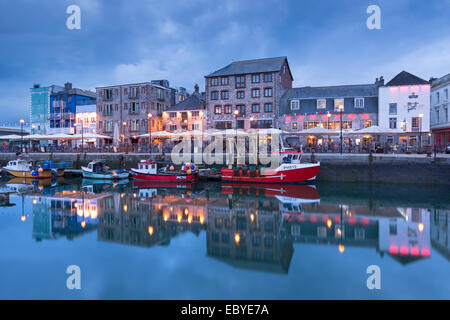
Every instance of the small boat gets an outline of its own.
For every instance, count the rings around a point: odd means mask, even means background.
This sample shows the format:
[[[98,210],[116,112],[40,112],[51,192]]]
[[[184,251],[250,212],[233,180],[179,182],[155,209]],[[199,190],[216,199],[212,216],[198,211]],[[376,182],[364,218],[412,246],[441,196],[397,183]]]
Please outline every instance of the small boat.
[[[162,168],[158,170],[157,163],[150,160],[141,160],[138,164],[138,169],[131,168],[131,173],[134,179],[138,180],[158,182],[165,182],[188,183],[193,183],[198,182],[198,171],[195,165],[188,163],[182,167],[182,170],[175,170],[173,166],[167,168],[167,166]]]
[[[112,180],[126,179],[129,178],[129,173],[123,169],[112,170],[106,166],[105,162],[100,160],[96,160],[90,162],[87,167],[81,167],[82,173],[83,178],[95,179]]]
[[[300,183],[309,183],[315,180],[321,163],[301,163],[301,159],[302,153],[295,151],[282,151],[280,154],[280,163],[278,167],[274,169],[261,166],[258,167],[250,165],[249,167],[233,168],[225,168],[221,170],[222,175],[221,179],[223,182],[238,183],[256,183],[260,184],[265,183],[289,183],[293,184]]]
[[[47,179],[52,178],[53,173],[51,168],[45,168],[38,165],[34,165],[32,161],[19,157],[15,160],[9,161],[7,165],[3,169],[7,172],[15,177],[21,178],[42,179]]]

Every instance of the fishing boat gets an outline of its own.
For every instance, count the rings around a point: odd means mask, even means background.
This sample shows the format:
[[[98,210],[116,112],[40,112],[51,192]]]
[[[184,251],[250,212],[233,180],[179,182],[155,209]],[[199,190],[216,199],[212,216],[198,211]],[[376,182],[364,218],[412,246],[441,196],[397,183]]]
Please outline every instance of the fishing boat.
[[[157,163],[150,160],[141,160],[138,164],[138,169],[132,168],[131,173],[134,179],[138,180],[158,182],[165,182],[188,183],[193,183],[198,182],[198,172],[197,167],[193,164],[188,163],[182,166],[181,170],[175,170],[174,166],[166,166],[158,170],[158,166]]]
[[[90,162],[87,167],[81,166],[83,178],[93,179],[112,180],[116,180],[125,179],[129,178],[129,173],[123,169],[112,170],[106,165],[104,161],[100,160],[96,160]]]
[[[23,178],[40,179],[47,179],[52,178],[53,173],[51,168],[43,168],[42,166],[33,164],[33,161],[26,159],[21,158],[23,157],[19,157],[15,160],[9,161],[7,165],[3,169],[7,172],[15,177]]]
[[[269,168],[262,166],[255,166],[227,168],[223,168],[221,171],[222,175],[220,179],[224,182],[241,183],[258,183],[256,184],[273,183],[293,184],[300,183],[310,183],[315,180],[321,163],[302,163],[301,160],[302,153],[295,151],[287,150],[280,152],[280,163],[278,167],[274,168]]]

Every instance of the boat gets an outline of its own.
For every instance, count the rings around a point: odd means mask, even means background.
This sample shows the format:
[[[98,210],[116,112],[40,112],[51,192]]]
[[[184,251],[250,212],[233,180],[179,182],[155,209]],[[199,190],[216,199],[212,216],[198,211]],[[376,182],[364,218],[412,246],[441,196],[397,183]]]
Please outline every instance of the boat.
[[[263,184],[266,183],[290,184],[303,183],[310,183],[315,180],[320,166],[320,162],[316,163],[302,163],[301,160],[302,153],[295,151],[285,150],[280,152],[280,165],[276,168],[269,168],[262,166],[257,167],[253,165],[246,167],[223,168],[221,171],[222,175],[221,178],[222,182]]]
[[[52,178],[53,172],[51,168],[44,168],[41,166],[33,164],[33,161],[19,157],[15,160],[11,160],[3,169],[7,172],[15,177],[21,178],[42,179],[47,179]]]
[[[313,185],[291,184],[264,184],[256,185],[252,183],[241,183],[237,184],[229,183],[222,183],[222,194],[228,194],[251,195],[270,198],[295,198],[304,203],[313,203],[320,202],[320,197],[317,188]]]
[[[193,164],[188,163],[183,166],[181,170],[175,170],[173,166],[166,166],[158,170],[158,164],[150,160],[141,160],[138,164],[138,169],[132,168],[131,173],[134,179],[138,180],[158,182],[165,182],[188,183],[193,183],[198,182],[198,172],[197,167]]]
[[[93,179],[112,180],[116,180],[125,179],[129,178],[129,173],[123,169],[112,170],[106,165],[104,161],[100,160],[94,160],[89,163],[87,167],[81,166],[83,178]]]

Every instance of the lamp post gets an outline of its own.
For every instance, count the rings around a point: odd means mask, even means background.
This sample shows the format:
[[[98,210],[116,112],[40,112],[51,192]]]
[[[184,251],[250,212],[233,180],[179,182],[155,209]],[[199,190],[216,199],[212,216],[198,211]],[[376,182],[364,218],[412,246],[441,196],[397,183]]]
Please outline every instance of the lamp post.
[[[25,121],[22,119],[20,120],[21,130],[21,152],[23,152],[24,136],[23,138],[24,133],[23,130],[23,126]]]
[[[152,153],[152,141],[151,132],[152,122],[151,124],[152,120],[152,114],[150,113],[149,112],[147,116],[148,120],[147,122],[148,124],[149,138],[148,143],[149,141],[149,150],[150,156]]]
[[[418,152],[421,153],[422,151],[422,120],[424,115],[422,114],[423,113],[419,114],[419,145]]]
[[[343,136],[342,119],[344,106],[343,105],[339,105],[340,117],[340,152],[341,156],[343,152]]]
[[[123,127],[122,125],[123,129],[123,138],[124,148],[126,145],[126,136],[125,138],[126,128],[127,123],[128,122],[124,121],[122,123]]]

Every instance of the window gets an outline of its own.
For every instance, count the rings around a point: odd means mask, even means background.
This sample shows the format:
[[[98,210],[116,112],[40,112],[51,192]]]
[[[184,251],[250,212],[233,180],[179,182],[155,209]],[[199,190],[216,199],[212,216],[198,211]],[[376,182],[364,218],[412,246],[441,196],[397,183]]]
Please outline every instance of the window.
[[[138,92],[138,87],[131,87],[130,89],[130,93],[129,97],[133,99],[136,98],[137,98]]]
[[[221,80],[221,85],[228,85],[229,83],[229,78],[227,77],[222,77]]]
[[[215,114],[222,114],[222,107],[220,106],[215,106],[214,111]]]
[[[112,99],[112,93],[113,93],[112,89],[105,89],[104,92],[104,98],[105,100],[109,100]]]
[[[177,129],[177,125],[176,124],[172,124],[169,126],[171,132],[172,131],[176,131]]]
[[[448,100],[448,89],[445,89],[444,92],[445,100]]]
[[[104,107],[104,115],[112,115],[113,109],[113,105],[111,104],[105,104]]]
[[[250,122],[250,125],[252,129],[259,129],[268,128],[272,128],[272,120],[254,120]]]
[[[127,95],[128,93],[128,88],[124,88],[124,94]]]
[[[246,113],[246,106],[244,105],[237,105],[236,108],[236,110],[238,110],[240,116],[245,115]]]
[[[252,76],[252,83],[259,83],[260,81],[260,76],[259,74],[255,74],[253,75]]]
[[[218,78],[211,78],[211,86],[217,86],[218,84]]]
[[[237,91],[236,94],[236,98],[239,99],[244,99],[245,97],[245,91]]]
[[[221,99],[223,100],[227,100],[229,97],[229,92],[227,91],[221,91]]]
[[[260,111],[260,105],[258,104],[252,104],[252,112],[255,113],[259,113]]]
[[[412,120],[412,129],[417,129],[415,130],[419,129],[419,117],[413,117]]]
[[[397,103],[390,103],[389,106],[389,115],[397,115]]]
[[[438,123],[439,123],[439,108],[436,108],[435,111],[436,119],[435,117],[435,122]]]
[[[436,103],[439,103],[440,101],[439,102],[440,98],[440,94],[438,91],[436,94]]]
[[[364,128],[371,127],[372,125],[372,120],[365,120],[364,124]]]
[[[133,120],[130,120],[130,130],[133,131],[138,131],[139,129],[139,120],[135,119],[131,119]]]
[[[232,106],[230,105],[225,105],[225,109],[224,113],[227,114],[231,114],[232,112]]]
[[[253,88],[252,91],[252,98],[259,98],[260,96],[260,89],[258,88]]]
[[[297,122],[293,122],[292,124],[292,128],[293,130],[297,130],[298,128],[298,123]]]
[[[290,103],[291,110],[298,110],[300,109],[299,104],[299,100],[291,100]]]
[[[397,127],[397,118],[389,118],[389,128],[392,129],[396,129]]]
[[[334,99],[334,110],[335,112],[339,112],[342,110],[338,109],[341,107],[343,112],[344,110],[344,99]]]
[[[354,102],[355,104],[355,108],[364,108],[364,98],[355,98]]]
[[[264,112],[269,113],[271,113],[273,111],[272,107],[272,103],[265,103],[264,106]]]
[[[105,121],[105,132],[112,132],[113,130],[113,121]]]
[[[272,97],[272,88],[265,88],[264,91],[264,97]]]
[[[230,121],[219,121],[215,122],[215,128],[218,129],[231,129],[232,127],[232,122]]]
[[[172,120],[176,118],[176,112],[170,112],[169,114],[169,118]]]
[[[326,99],[318,99],[317,102],[317,109],[325,109],[326,107]]]
[[[272,82],[272,75],[271,73],[268,73],[264,74],[264,82]]]
[[[157,90],[157,99],[160,100],[164,100],[163,90],[159,88]]]
[[[139,103],[137,102],[131,102],[130,105],[129,113],[131,114],[135,114],[139,113]]]
[[[211,94],[211,100],[218,100],[218,91],[212,91]]]
[[[245,88],[245,76],[236,76],[235,81],[236,79],[236,88]]]

